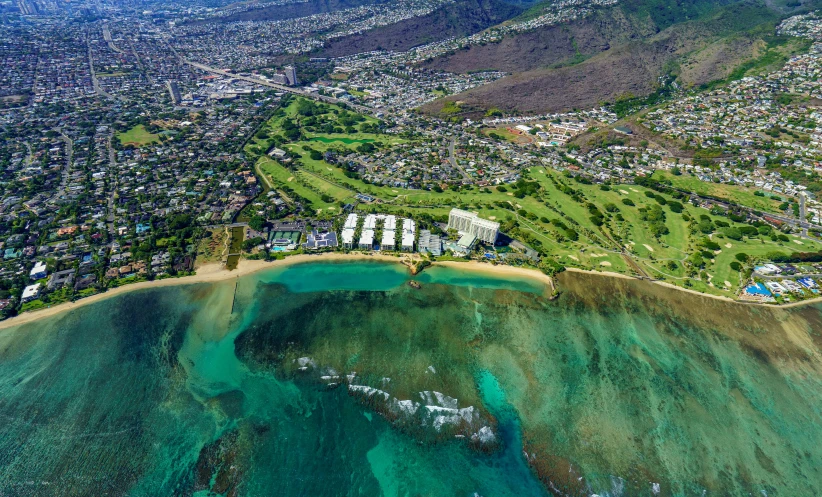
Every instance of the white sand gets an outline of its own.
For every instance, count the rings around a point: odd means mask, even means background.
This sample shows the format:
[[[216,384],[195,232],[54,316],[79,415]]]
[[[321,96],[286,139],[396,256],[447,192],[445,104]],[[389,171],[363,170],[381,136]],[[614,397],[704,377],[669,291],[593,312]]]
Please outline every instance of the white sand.
[[[258,260],[240,260],[237,269],[230,271],[225,269],[221,263],[210,263],[196,269],[197,275],[142,282],[125,285],[72,302],[62,303],[54,306],[25,313],[0,322],[0,329],[24,324],[41,318],[58,314],[116,296],[128,292],[150,288],[221,281],[248,275],[265,269],[312,261],[357,260],[377,260],[395,262],[401,262],[401,258],[383,255],[347,254],[339,253],[311,254],[295,255],[284,259],[270,262]]]

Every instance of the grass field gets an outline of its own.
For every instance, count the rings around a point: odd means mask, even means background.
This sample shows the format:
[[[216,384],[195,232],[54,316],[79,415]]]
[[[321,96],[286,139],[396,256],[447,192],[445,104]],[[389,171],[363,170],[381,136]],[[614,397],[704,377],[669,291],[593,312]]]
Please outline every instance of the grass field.
[[[527,143],[530,138],[524,135],[520,135],[513,133],[504,127],[499,128],[491,128],[483,129],[483,134],[489,136],[493,133],[503,139],[513,143]]]
[[[746,226],[681,200],[683,212],[673,212],[668,204],[675,199],[663,193],[664,204],[652,197],[661,195],[638,185],[613,185],[609,188],[579,182],[551,169],[536,166],[522,172],[527,183],[480,189],[476,187],[457,191],[411,190],[364,183],[360,178],[348,178],[340,167],[310,153],[358,146],[363,143],[380,143],[384,146],[396,146],[405,142],[397,136],[357,132],[347,133],[320,133],[302,132],[300,140],[280,145],[294,157],[298,166],[289,168],[265,155],[258,159],[257,167],[265,182],[273,187],[302,197],[316,213],[324,215],[339,213],[339,203],[350,203],[358,192],[376,197],[376,204],[360,204],[362,211],[387,212],[405,216],[427,216],[444,221],[452,207],[475,211],[482,217],[500,222],[508,229],[514,229],[530,243],[567,266],[648,276],[677,285],[718,295],[734,296],[743,282],[743,275],[730,266],[740,252],[759,259],[772,251],[791,252],[822,250],[822,244],[811,240],[773,241],[769,235],[753,235],[737,240],[726,238],[721,223],[738,228]],[[706,183],[690,176],[676,176],[659,173],[659,179],[669,179],[677,188],[725,198],[767,212],[775,212],[779,202],[769,198],[754,195],[754,190],[740,186]],[[653,207],[663,210],[666,233],[656,236],[643,211]],[[294,101],[267,125],[273,134],[285,118],[298,119]],[[716,227],[705,234],[697,227],[702,215]],[[716,243],[720,249],[708,251],[705,247]],[[254,145],[259,149],[270,145],[264,142]],[[569,229],[576,233],[577,239],[569,238]],[[528,186],[532,186],[526,193],[517,190]],[[601,217],[591,216],[597,210]]]
[[[246,146],[246,152],[258,156],[257,169],[264,175],[263,180],[267,186],[279,189],[289,189],[307,200],[316,212],[334,212],[339,210],[339,203],[352,201],[357,192],[369,192],[365,184],[358,180],[351,184],[340,168],[333,168],[324,161],[311,158],[310,150],[323,153],[329,150],[353,149],[365,143],[381,146],[391,146],[405,143],[403,139],[387,134],[367,133],[355,129],[348,132],[327,132],[321,133],[312,131],[302,124],[311,119],[334,123],[333,127],[341,131],[343,126],[335,121],[340,115],[354,116],[358,126],[377,124],[377,120],[371,117],[347,112],[335,105],[325,104],[320,108],[324,111],[311,117],[301,116],[298,111],[301,99],[293,99],[289,104],[271,118],[262,129],[268,137],[254,136]],[[276,142],[274,137],[282,135],[286,118],[301,127],[300,139],[277,145],[296,156],[300,167],[289,169],[279,162],[263,154],[272,148]]]
[[[371,208],[405,215],[424,214],[443,217],[455,206],[478,212],[480,216],[502,222],[517,220],[520,230],[530,233],[542,246],[543,250],[567,266],[635,274],[633,263],[651,277],[677,285],[718,295],[734,296],[742,282],[742,275],[729,266],[740,252],[755,258],[764,257],[768,252],[779,251],[787,253],[822,250],[822,243],[804,239],[798,245],[793,236],[789,242],[773,241],[766,237],[755,237],[731,240],[718,231],[707,235],[695,230],[692,223],[684,219],[683,214],[696,221],[703,215],[714,221],[727,222],[732,226],[743,226],[724,217],[711,214],[708,210],[685,203],[683,213],[673,213],[665,206],[667,234],[655,237],[640,216],[640,210],[657,204],[656,200],[646,196],[646,188],[634,185],[615,185],[606,191],[595,185],[579,184],[549,169],[534,167],[527,172],[530,179],[539,183],[540,191],[536,196],[514,197],[511,191],[501,192],[492,187],[490,194],[475,190],[460,193],[401,190],[363,184],[343,176],[337,168],[316,164],[357,191],[363,190],[382,198],[386,203]],[[689,277],[686,262],[694,253],[702,251],[701,242],[707,239],[721,245],[696,273]],[[591,202],[605,213],[604,205],[615,204],[617,211],[606,214],[603,226],[598,228],[590,218],[585,202]],[[550,220],[561,220],[579,232],[578,241],[561,240],[559,229]],[[583,203],[558,189],[553,181],[572,187],[582,195]],[[499,207],[498,202],[507,203],[514,211]],[[635,206],[625,205],[622,199],[629,199]],[[624,248],[626,257],[620,252]]]
[[[314,176],[297,171],[292,171],[286,168],[276,161],[266,157],[262,157],[257,164],[258,168],[265,177],[264,180],[271,183],[273,187],[279,190],[286,189],[286,196],[288,196],[287,190],[290,190],[306,200],[316,212],[334,212],[339,211],[338,201],[353,200],[353,193]],[[332,201],[323,200],[322,194],[330,196]]]
[[[754,195],[756,188],[748,188],[743,186],[704,182],[694,176],[686,175],[677,176],[663,171],[656,171],[652,177],[658,180],[670,180],[673,187],[702,195],[706,195],[724,198],[764,212],[781,213],[778,208],[781,202],[768,197]]]
[[[127,131],[117,134],[117,137],[124,146],[130,144],[139,147],[159,141],[159,135],[148,132],[144,125],[140,124],[133,127]]]

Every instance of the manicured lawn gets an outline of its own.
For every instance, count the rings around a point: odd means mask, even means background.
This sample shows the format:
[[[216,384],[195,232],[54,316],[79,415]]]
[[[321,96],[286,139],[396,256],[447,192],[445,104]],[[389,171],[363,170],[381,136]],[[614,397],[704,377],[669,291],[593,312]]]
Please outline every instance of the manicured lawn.
[[[379,205],[362,204],[360,209],[415,216],[424,214],[443,219],[454,206],[476,212],[482,217],[504,223],[515,220],[519,229],[541,245],[542,250],[566,265],[587,269],[633,273],[635,265],[653,277],[678,285],[719,295],[734,296],[743,276],[729,267],[740,251],[759,259],[775,249],[786,253],[821,250],[821,243],[802,240],[802,244],[771,241],[769,236],[755,236],[736,241],[726,238],[720,229],[705,235],[696,227],[701,215],[737,228],[744,225],[697,207],[682,199],[683,212],[671,211],[672,196],[665,194],[660,195],[669,202],[662,204],[645,193],[661,194],[636,185],[613,185],[609,188],[581,183],[556,171],[542,167],[533,167],[526,171],[524,177],[539,184],[538,190],[517,199],[517,185],[506,185],[502,192],[495,187],[440,192],[367,184],[360,179],[347,177],[343,169],[322,159],[311,159],[310,149],[321,152],[343,148],[353,149],[363,143],[381,143],[383,147],[405,143],[397,136],[370,133],[313,133],[303,130],[303,139],[279,146],[298,156],[299,169],[290,170],[265,155],[256,163],[259,170],[273,187],[302,196],[315,211],[338,212],[338,202],[351,202],[356,193],[366,193],[379,199]],[[724,198],[765,211],[774,211],[779,202],[752,194],[754,190],[738,186],[704,183],[691,176],[675,176],[667,174],[659,177],[671,180],[679,188]],[[656,237],[639,210],[659,205],[664,213],[668,233]],[[693,254],[703,251],[702,241],[707,238],[720,245],[720,250],[702,255],[706,266],[690,277],[685,261]],[[283,130],[279,127],[286,117],[298,121],[296,102],[292,103],[268,123],[267,130],[273,137]],[[578,241],[568,240],[566,231],[550,221],[560,221],[578,233]],[[272,141],[253,139],[250,145],[266,150],[270,149]],[[602,227],[592,217],[597,208],[602,214]],[[634,205],[623,204],[629,198]]]
[[[526,142],[530,140],[524,135],[519,135],[511,132],[505,128],[489,128],[483,130],[483,133],[488,136],[492,133],[496,134],[503,139],[513,143]]]
[[[145,145],[159,141],[159,135],[148,132],[144,125],[140,124],[133,127],[128,131],[116,134],[118,138],[123,145],[131,144],[139,147]]]
[[[308,139],[308,141],[313,142],[321,142],[327,144],[331,144],[340,143],[348,145],[355,144],[369,143],[373,143],[376,139],[368,138],[364,138],[358,139],[354,138],[350,138],[347,136],[323,135],[318,135]]]
[[[709,195],[734,201],[745,206],[766,212],[781,213],[778,209],[780,202],[769,197],[758,196],[754,194],[757,189],[736,185],[704,182],[693,176],[685,174],[678,176],[662,171],[656,171],[652,177],[658,180],[670,180],[674,187],[702,195]]]
[[[332,193],[331,188],[337,188],[314,177],[308,176],[302,176],[295,172],[287,169],[277,162],[267,157],[262,157],[258,163],[259,169],[275,187],[280,189],[286,187],[309,202],[311,207],[319,211],[334,211],[339,209],[335,202],[351,196],[344,190],[340,189],[344,194],[338,192]],[[324,202],[321,196],[325,193],[335,198],[333,202]],[[328,193],[320,192],[324,187],[329,189]],[[309,185],[314,186],[313,190]]]

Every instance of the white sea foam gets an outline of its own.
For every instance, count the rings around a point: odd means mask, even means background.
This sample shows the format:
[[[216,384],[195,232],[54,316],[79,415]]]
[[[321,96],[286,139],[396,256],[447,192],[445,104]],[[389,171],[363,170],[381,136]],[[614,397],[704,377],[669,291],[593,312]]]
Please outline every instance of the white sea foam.
[[[472,440],[481,442],[482,443],[492,443],[496,441],[496,437],[493,431],[490,427],[486,426],[482,426],[476,433],[472,434]]]
[[[376,395],[380,395],[383,396],[384,400],[388,401],[391,395],[386,392],[375,388],[362,385],[349,385],[348,387],[350,392],[358,392],[364,394],[365,396],[372,397]]]
[[[308,367],[306,366],[316,367],[316,365],[312,358],[306,357],[302,357],[298,359],[297,358],[297,362],[301,368],[299,369],[303,369]]]

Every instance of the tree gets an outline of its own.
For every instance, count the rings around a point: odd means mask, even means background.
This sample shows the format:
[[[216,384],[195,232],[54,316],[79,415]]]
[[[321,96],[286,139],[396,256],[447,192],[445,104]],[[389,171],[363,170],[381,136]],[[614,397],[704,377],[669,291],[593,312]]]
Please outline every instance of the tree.
[[[265,223],[265,219],[261,216],[255,215],[249,221],[249,226],[256,231],[261,231],[263,228]]]
[[[371,143],[366,143],[368,142],[360,144],[357,148],[358,153],[368,154],[373,153],[376,149],[376,147]]]
[[[699,230],[703,233],[708,234],[709,234],[713,232],[714,228],[713,224],[710,219],[701,219],[698,225]]]
[[[725,236],[734,240],[741,240],[743,236],[741,231],[739,229],[732,227],[726,227],[728,228],[723,228],[722,232]]]

